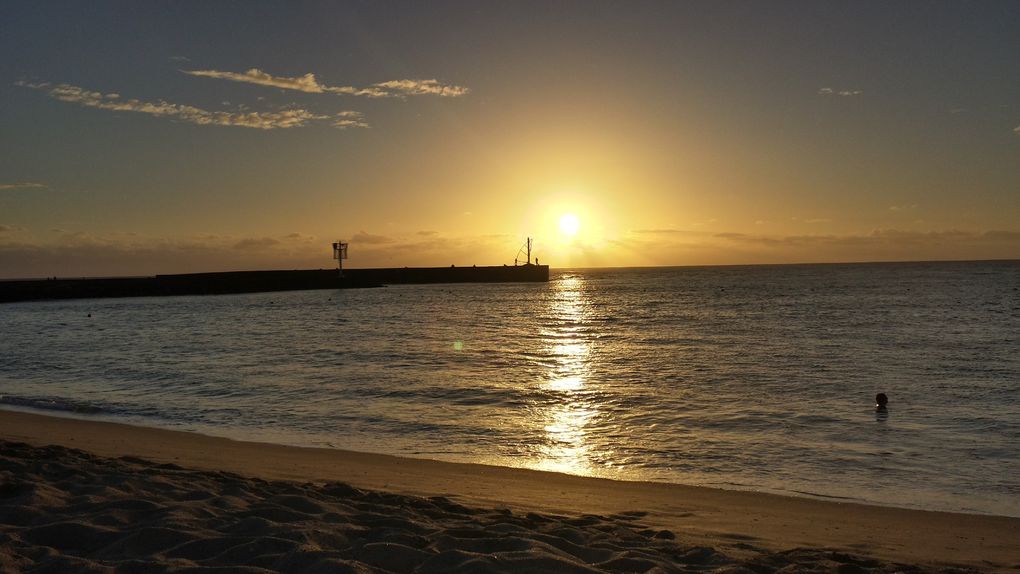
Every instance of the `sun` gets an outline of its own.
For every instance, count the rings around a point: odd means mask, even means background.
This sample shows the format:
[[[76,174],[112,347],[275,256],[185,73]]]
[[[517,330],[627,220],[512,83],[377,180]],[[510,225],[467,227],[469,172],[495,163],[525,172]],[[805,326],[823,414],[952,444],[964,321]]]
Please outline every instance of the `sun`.
[[[580,228],[580,221],[573,213],[567,213],[562,216],[559,221],[559,227],[562,233],[568,236],[573,236],[577,234]]]

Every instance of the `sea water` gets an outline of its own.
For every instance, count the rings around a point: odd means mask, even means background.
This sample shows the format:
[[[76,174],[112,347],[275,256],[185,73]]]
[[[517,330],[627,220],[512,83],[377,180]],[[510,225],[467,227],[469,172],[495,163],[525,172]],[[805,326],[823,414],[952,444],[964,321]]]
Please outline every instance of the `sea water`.
[[[629,480],[663,481],[920,508],[1020,516],[1020,262],[941,263],[554,270],[549,283],[408,285],[341,291],[326,290],[235,295],[50,301],[0,305],[0,406],[184,430],[243,439],[522,467]],[[876,412],[873,398],[878,391],[890,395],[888,411]]]

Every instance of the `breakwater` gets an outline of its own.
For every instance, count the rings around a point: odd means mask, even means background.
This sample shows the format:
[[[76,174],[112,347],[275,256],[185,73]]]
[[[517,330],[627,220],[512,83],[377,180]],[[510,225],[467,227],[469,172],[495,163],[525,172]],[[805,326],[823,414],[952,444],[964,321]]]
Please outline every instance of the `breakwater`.
[[[492,266],[409,268],[352,269],[344,271],[344,275],[357,282],[384,284],[470,283],[529,282],[549,282],[549,265],[528,265],[514,266]]]
[[[388,284],[462,283],[469,282],[548,282],[549,266],[522,265],[512,266],[353,269],[345,270],[342,278],[335,269],[223,272],[148,276],[144,277],[83,278],[62,278],[0,281],[0,302],[59,299],[187,295],[206,295],[297,290],[379,287]]]

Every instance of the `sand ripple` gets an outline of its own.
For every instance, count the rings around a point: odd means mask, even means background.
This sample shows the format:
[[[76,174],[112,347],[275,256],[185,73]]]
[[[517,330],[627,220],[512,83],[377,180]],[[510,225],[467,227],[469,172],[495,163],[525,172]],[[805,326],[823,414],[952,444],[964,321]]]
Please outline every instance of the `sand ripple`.
[[[77,450],[0,441],[0,572],[195,573],[250,573],[283,572],[320,573],[402,572],[431,573],[456,572],[488,574],[493,572],[618,573],[718,572],[722,574],[768,574],[774,572],[832,572],[840,574],[862,574],[870,572],[922,572],[922,568],[885,563],[828,551],[804,550],[759,555],[749,560],[735,560],[709,548],[684,545],[673,532],[645,528],[640,511],[604,516],[568,516],[516,512],[503,508],[470,508],[443,497],[423,498],[359,490],[343,483],[303,484],[249,478],[223,472],[203,472],[131,458],[105,459]]]

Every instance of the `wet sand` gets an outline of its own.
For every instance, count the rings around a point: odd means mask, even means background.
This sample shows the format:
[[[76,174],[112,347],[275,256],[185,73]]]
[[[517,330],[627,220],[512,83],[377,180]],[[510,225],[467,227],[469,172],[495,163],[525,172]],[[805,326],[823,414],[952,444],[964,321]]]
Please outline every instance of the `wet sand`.
[[[0,410],[0,564],[0,572],[67,571],[98,572],[267,572],[415,572],[700,572],[718,570],[731,572],[820,571],[843,573],[962,569],[1020,573],[1020,518],[918,511],[668,484],[614,481],[527,470],[401,458],[392,456],[234,441],[196,434]]]

